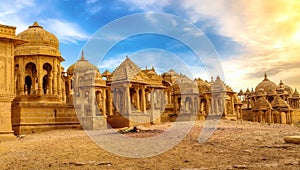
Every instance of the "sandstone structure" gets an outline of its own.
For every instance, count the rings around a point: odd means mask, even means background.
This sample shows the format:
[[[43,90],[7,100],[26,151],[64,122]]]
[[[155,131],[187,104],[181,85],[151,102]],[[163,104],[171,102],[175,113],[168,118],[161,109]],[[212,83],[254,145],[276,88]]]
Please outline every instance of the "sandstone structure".
[[[15,84],[14,75],[15,75],[14,70],[15,72],[14,63],[14,49],[16,45],[23,43],[23,41],[19,40],[15,37],[15,32],[16,28],[11,26],[0,25],[0,109],[1,107],[0,116],[0,139],[8,139],[13,137],[13,134],[11,122],[11,103],[15,96],[15,87],[14,89]]]
[[[16,37],[26,42],[15,47],[14,54],[14,67],[15,75],[11,78],[14,78],[15,85],[13,85],[16,96],[14,99],[12,106],[12,127],[15,134],[28,133],[56,128],[73,127],[79,126],[79,125],[73,104],[66,103],[65,88],[65,78],[63,75],[63,69],[60,62],[64,61],[59,51],[59,42],[56,36],[46,30],[36,22],[26,30],[18,34]]]
[[[266,73],[263,81],[258,84],[255,88],[255,92],[252,88],[251,92],[248,88],[245,92],[241,90],[238,94],[243,102],[243,108],[242,106],[243,114],[243,118],[246,120],[257,122],[290,124],[300,122],[300,97],[299,93],[296,88],[294,91],[290,86],[283,83],[282,81],[277,85],[272,81],[268,79],[267,74]]]
[[[281,82],[278,86],[265,77],[265,80],[256,87],[255,91],[249,91],[236,93],[218,77],[209,81],[205,81],[199,78],[193,80],[184,75],[177,73],[173,70],[161,74],[157,73],[154,67],[142,69],[138,66],[128,57],[112,72],[107,70],[101,73],[97,67],[86,60],[83,51],[80,59],[65,71],[61,64],[64,60],[59,51],[59,42],[56,36],[46,30],[36,22],[27,29],[15,36],[15,27],[0,25],[0,104],[1,108],[0,115],[0,136],[13,136],[12,134],[30,133],[52,129],[60,128],[81,127],[87,130],[95,130],[110,127],[131,127],[142,124],[157,124],[162,122],[175,121],[204,120],[208,117],[215,117],[233,120],[242,119],[253,121],[275,123],[291,123],[299,121],[299,93]]]
[[[74,92],[71,95],[67,93],[69,97],[68,101],[74,101],[80,121],[83,126],[89,129],[97,129],[106,125],[105,122],[112,127],[130,127],[142,124],[155,124],[168,121],[197,120],[205,120],[207,116],[214,116],[219,115],[227,119],[241,119],[241,103],[236,93],[218,77],[210,82],[204,81],[200,78],[193,80],[184,75],[179,74],[172,70],[161,75],[157,74],[154,67],[143,69],[139,68],[128,56],[112,73],[107,70],[101,74],[96,67],[91,64],[84,58],[83,52],[81,59],[76,63],[68,68],[67,73],[69,77],[69,82],[74,81],[72,90],[69,86],[69,91]]]

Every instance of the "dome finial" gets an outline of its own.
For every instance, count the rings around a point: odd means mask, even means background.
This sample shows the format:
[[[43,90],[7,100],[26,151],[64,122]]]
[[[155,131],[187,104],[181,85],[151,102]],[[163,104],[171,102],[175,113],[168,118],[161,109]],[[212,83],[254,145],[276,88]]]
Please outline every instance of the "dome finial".
[[[29,28],[36,27],[43,28],[43,27],[39,25],[37,21],[35,21],[32,26],[29,26]]]
[[[34,26],[39,26],[38,22],[36,20],[33,25]]]
[[[84,61],[85,59],[84,55],[84,51],[82,49],[82,53],[81,56],[80,61]]]
[[[267,73],[265,71],[264,78],[265,81],[268,80],[267,75]]]

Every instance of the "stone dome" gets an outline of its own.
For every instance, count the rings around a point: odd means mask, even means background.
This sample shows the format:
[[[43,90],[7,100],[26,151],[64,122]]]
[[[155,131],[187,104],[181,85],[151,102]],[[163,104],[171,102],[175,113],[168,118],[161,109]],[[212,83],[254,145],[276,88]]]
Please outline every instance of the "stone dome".
[[[80,59],[81,60],[79,60],[75,63],[70,66],[67,70],[67,72],[69,75],[73,75],[75,73],[73,72],[80,73],[84,73],[88,71],[96,71],[100,73],[97,67],[86,60],[84,56],[84,54],[82,51],[82,55]]]
[[[282,89],[281,88],[286,92],[288,93],[286,94],[292,94],[293,93],[293,89],[289,86],[283,83],[281,79],[280,82],[278,86],[278,89]]]
[[[26,43],[20,45],[15,48],[15,55],[44,55],[57,56],[61,56],[59,50],[59,42],[56,36],[53,34],[47,31],[41,26],[36,22],[35,21],[33,25],[28,27],[28,29],[20,33],[15,37],[17,38],[26,41]]]
[[[263,89],[267,94],[275,94],[277,89],[277,85],[272,81],[271,81],[267,78],[267,74],[265,74],[265,77],[263,81],[256,86],[255,91],[256,92],[260,91],[259,90],[259,89]]]

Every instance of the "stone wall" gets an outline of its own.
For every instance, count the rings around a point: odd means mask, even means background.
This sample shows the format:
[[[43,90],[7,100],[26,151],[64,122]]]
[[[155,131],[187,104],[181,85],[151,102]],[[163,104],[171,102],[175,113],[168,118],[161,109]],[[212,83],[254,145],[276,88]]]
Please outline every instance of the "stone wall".
[[[54,129],[65,128],[80,128],[80,124],[79,122],[73,105],[50,103],[45,104],[43,103],[18,103],[13,105],[12,110],[12,126],[15,134],[17,135],[21,134],[38,132],[43,131]]]
[[[245,120],[250,121],[254,121],[253,118],[253,111],[249,109],[243,109],[242,112],[242,119]]]
[[[295,109],[293,113],[293,117],[292,120],[293,118],[293,123],[297,123],[300,122],[300,109],[296,109],[296,111]]]
[[[12,132],[11,121],[11,103],[15,95],[14,86],[15,88],[14,75],[14,57],[15,29],[17,28],[9,26],[1,25],[0,26],[0,141],[4,139],[13,139],[14,137]]]

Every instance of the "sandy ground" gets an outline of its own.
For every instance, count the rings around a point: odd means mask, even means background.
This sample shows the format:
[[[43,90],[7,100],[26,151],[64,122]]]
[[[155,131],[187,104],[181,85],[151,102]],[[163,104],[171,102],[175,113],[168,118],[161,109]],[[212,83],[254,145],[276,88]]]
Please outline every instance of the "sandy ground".
[[[300,135],[300,127],[288,125],[270,124],[263,124],[243,121],[228,121],[222,120],[217,129],[207,142],[201,144],[197,141],[204,122],[197,122],[193,129],[185,139],[176,146],[165,152],[156,156],[145,158],[128,158],[115,155],[102,149],[89,138],[84,131],[76,129],[58,130],[25,135],[25,137],[12,141],[4,141],[0,142],[0,169],[300,169],[300,145],[284,143],[283,137],[289,135]],[[166,123],[161,125],[151,126],[152,131],[142,132],[138,133],[126,134],[128,136],[143,138],[155,135],[170,126],[172,123]]]

